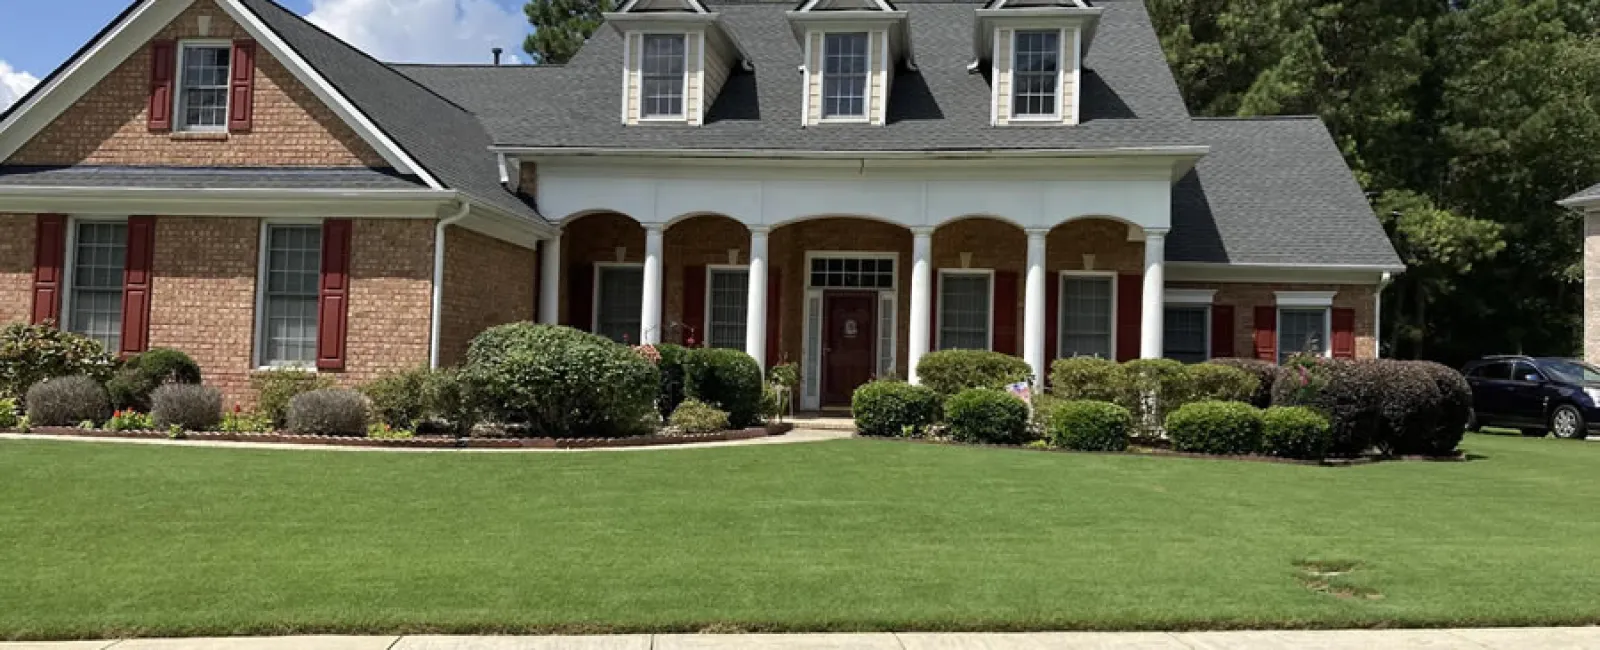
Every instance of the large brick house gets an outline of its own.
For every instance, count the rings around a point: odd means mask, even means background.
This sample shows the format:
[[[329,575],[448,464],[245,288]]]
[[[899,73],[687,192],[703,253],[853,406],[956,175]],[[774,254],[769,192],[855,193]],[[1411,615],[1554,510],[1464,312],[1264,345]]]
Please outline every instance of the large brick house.
[[[634,0],[611,15],[568,66],[394,66],[373,60],[269,0],[140,0],[0,119],[0,321],[54,320],[129,354],[157,345],[188,350],[212,380],[240,400],[252,371],[299,366],[357,381],[410,365],[459,363],[473,334],[497,323],[536,318],[635,342],[674,341],[744,349],[764,363],[799,362],[806,408],[846,403],[851,389],[874,375],[914,377],[917,360],[931,349],[982,348],[1022,356],[1042,375],[1050,359],[1068,356],[1277,359],[1295,351],[1374,357],[1381,287],[1403,268],[1325,127],[1316,118],[1193,119],[1184,107],[1141,0],[1054,1]]]

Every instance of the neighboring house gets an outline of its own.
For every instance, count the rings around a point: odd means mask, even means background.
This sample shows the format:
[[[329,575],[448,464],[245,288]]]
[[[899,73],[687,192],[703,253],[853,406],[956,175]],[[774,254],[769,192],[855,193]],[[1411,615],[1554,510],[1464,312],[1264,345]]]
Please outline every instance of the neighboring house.
[[[1558,204],[1576,210],[1584,216],[1583,238],[1584,246],[1584,300],[1583,319],[1584,323],[1583,342],[1584,358],[1591,363],[1600,363],[1600,185],[1596,185],[1561,201]]]
[[[460,363],[471,336],[497,323],[528,319],[564,323],[621,340],[686,342],[744,349],[766,364],[800,362],[804,408],[848,403],[851,390],[874,375],[914,376],[917,359],[932,349],[981,348],[1022,356],[1042,375],[1051,359],[1068,356],[1278,359],[1299,350],[1348,357],[1375,357],[1379,290],[1402,266],[1328,132],[1317,118],[1193,119],[1185,109],[1141,0],[948,2],[635,0],[620,9],[567,66],[382,65],[268,0],[141,0],[0,119],[0,236],[0,321],[55,319],[129,354],[155,345],[185,349],[236,399],[254,370],[277,366],[315,367],[355,381],[411,365]]]

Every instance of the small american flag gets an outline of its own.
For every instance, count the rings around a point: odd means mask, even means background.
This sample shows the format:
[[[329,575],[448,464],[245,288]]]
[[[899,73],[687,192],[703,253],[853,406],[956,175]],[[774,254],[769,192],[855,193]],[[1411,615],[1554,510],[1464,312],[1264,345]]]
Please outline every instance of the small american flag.
[[[1012,383],[1006,387],[1007,391],[1025,402],[1031,402],[1031,385],[1027,382]]]

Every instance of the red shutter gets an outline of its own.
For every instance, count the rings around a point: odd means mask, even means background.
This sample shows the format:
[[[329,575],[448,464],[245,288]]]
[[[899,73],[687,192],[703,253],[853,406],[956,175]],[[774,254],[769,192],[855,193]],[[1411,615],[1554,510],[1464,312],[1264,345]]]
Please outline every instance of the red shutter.
[[[1276,320],[1277,312],[1275,306],[1256,306],[1255,311],[1254,345],[1256,358],[1262,360],[1277,363],[1276,337]]]
[[[233,45],[230,61],[231,68],[228,128],[230,132],[239,133],[249,132],[253,127],[253,84],[256,43],[250,40],[236,40]]]
[[[1356,358],[1355,329],[1355,311],[1351,309],[1332,309],[1331,314],[1331,332],[1332,354],[1334,358],[1347,359],[1352,359]]]
[[[60,324],[60,310],[65,249],[67,216],[59,214],[39,214],[36,219],[36,242],[33,291],[32,322],[38,324],[48,321]]]
[[[767,369],[777,365],[782,358],[781,351],[782,277],[780,268],[769,268],[768,277],[766,349],[765,357]]]
[[[996,271],[994,275],[992,316],[992,350],[998,352],[1014,356],[1018,355],[1017,336],[1018,273],[1013,271]]]
[[[353,222],[346,219],[328,219],[323,224],[317,347],[317,368],[323,370],[343,370],[346,363],[349,300],[350,294],[350,264]]]
[[[151,64],[148,118],[148,130],[155,132],[169,131],[173,128],[174,90],[174,76],[176,72],[176,45],[174,41],[164,40],[151,42]]]
[[[594,269],[590,263],[576,263],[568,265],[567,274],[567,317],[564,324],[583,331],[593,331]]]
[[[118,352],[124,356],[142,353],[149,348],[149,322],[151,305],[153,254],[155,230],[155,216],[135,216],[129,218],[127,226],[126,251],[121,329],[121,348]]]
[[[707,267],[703,265],[684,266],[683,277],[683,313],[681,317],[683,328],[681,341],[686,345],[695,346],[705,346],[707,342],[706,317]]]
[[[1049,374],[1053,361],[1059,357],[1059,340],[1058,331],[1061,308],[1060,300],[1062,292],[1061,276],[1056,273],[1046,273],[1046,302],[1045,353],[1046,373]]]
[[[941,349],[941,338],[940,325],[941,321],[939,309],[940,283],[940,274],[938,269],[933,269],[932,274],[930,292],[929,322],[925,324],[929,331],[929,351],[937,351]],[[916,327],[915,322],[911,326]]]
[[[1235,311],[1232,305],[1213,305],[1211,317],[1211,358],[1231,358],[1236,354],[1234,334],[1235,328]]]
[[[1117,278],[1116,353],[1119,363],[1141,358],[1142,297],[1143,274],[1119,274]]]

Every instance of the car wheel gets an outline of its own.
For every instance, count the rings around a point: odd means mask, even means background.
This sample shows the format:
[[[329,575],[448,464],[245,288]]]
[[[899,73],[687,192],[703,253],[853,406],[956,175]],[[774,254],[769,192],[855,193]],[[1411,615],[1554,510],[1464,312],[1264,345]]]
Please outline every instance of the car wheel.
[[[1469,409],[1469,418],[1465,429],[1470,432],[1477,433],[1481,431],[1481,424],[1476,413],[1475,409]]]
[[[1575,407],[1571,405],[1563,405],[1556,408],[1551,416],[1550,427],[1551,434],[1557,438],[1582,439],[1587,435],[1586,423],[1581,412]]]

